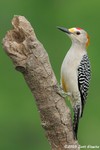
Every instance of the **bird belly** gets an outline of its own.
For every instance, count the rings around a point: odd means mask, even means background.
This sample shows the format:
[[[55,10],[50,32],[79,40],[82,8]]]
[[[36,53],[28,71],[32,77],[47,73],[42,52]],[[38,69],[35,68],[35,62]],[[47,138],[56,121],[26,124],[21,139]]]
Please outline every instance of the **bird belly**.
[[[77,72],[74,72],[71,68],[68,70],[67,71],[67,67],[65,71],[65,68],[62,72],[61,78],[62,86],[62,87],[65,92],[69,92],[72,93],[78,89],[78,85],[77,76]]]
[[[72,96],[71,98],[73,102],[73,98],[72,98],[73,96],[76,101],[77,99],[78,97],[79,99],[80,94],[78,86],[78,66],[79,66],[83,56],[86,52],[87,51],[82,51],[81,53],[81,51],[77,49],[77,51],[73,50],[75,49],[70,49],[65,57],[61,67],[61,85],[63,89],[65,92],[69,92]]]
[[[78,59],[72,58],[73,59],[66,58],[65,59],[62,64],[61,71],[61,81],[62,87],[65,92],[69,92],[72,93],[76,91],[77,90],[78,92],[78,79],[77,78],[78,74],[76,66],[79,66],[75,64],[77,63],[78,65],[79,61],[78,63]]]

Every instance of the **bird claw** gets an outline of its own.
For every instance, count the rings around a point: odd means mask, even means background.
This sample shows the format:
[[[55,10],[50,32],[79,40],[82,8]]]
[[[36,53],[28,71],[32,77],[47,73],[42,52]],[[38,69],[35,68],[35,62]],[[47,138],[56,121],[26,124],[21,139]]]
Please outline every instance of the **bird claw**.
[[[65,97],[64,98],[68,96],[68,97],[72,95],[71,94],[70,92],[66,92],[62,91],[61,95],[63,96],[61,97]]]
[[[65,97],[73,95],[69,92],[64,92],[61,86],[58,85],[57,88],[57,93],[61,95],[61,96],[65,98]]]

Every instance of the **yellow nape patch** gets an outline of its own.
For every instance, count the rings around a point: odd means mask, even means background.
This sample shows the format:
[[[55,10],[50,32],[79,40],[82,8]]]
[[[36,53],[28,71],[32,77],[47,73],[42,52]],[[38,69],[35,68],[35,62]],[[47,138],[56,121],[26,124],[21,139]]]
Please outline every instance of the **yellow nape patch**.
[[[68,89],[63,77],[62,78],[62,87],[65,93],[66,91],[67,93],[67,89]]]
[[[73,33],[74,32],[75,32],[74,28],[70,28],[69,31]]]
[[[90,43],[90,38],[88,34],[87,33],[87,38],[86,47],[88,47]]]

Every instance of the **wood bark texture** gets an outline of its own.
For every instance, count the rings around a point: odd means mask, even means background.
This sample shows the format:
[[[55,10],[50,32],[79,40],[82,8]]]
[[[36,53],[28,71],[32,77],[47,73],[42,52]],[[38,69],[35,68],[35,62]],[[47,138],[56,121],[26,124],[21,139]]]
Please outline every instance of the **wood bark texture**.
[[[66,105],[65,100],[57,91],[58,87],[58,84],[54,73],[50,64],[49,58],[47,53],[42,44],[39,42],[31,25],[26,19],[25,17],[21,16],[14,16],[13,20],[12,21],[13,29],[7,32],[6,36],[3,40],[3,46],[5,51],[11,59],[16,69],[22,73],[24,77],[26,82],[29,87],[35,98],[38,109],[40,114],[41,120],[41,124],[44,129],[52,150],[80,150],[78,142],[74,140],[73,133],[71,114],[69,109]],[[70,147],[73,146],[74,148]],[[52,48],[53,50],[53,45]]]

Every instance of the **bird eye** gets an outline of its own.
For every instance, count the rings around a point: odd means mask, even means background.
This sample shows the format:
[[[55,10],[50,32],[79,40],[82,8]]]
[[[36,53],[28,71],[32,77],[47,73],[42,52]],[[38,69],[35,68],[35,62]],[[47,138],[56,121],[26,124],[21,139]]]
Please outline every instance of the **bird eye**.
[[[78,35],[80,35],[80,32],[78,31],[75,33]]]

